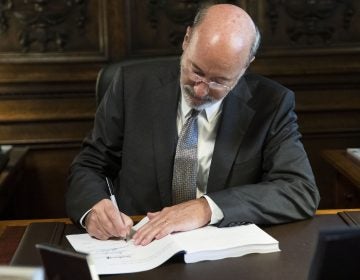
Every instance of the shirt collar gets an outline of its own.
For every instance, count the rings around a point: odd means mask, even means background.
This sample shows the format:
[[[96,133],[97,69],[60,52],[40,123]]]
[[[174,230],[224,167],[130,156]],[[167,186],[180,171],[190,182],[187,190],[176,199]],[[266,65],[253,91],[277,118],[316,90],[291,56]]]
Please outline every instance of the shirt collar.
[[[203,114],[206,120],[210,123],[215,117],[217,115],[222,112],[221,111],[222,107],[222,103],[223,99],[220,100],[208,107],[204,109],[201,113],[202,114]],[[182,93],[181,95],[181,114],[184,120],[185,119],[186,119],[190,113],[190,112],[192,109],[192,108],[188,106]]]

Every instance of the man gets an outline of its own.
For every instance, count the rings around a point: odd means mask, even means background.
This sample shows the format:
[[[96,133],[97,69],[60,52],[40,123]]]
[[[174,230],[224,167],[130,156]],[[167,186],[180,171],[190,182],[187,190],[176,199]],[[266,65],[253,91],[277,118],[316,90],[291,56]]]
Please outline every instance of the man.
[[[93,132],[85,141],[81,152],[72,165],[67,196],[67,208],[69,215],[74,221],[83,225],[92,236],[102,239],[127,235],[132,224],[131,215],[147,214],[150,221],[138,230],[133,239],[135,244],[145,245],[172,232],[189,230],[201,227],[210,223],[221,227],[237,225],[247,222],[262,224],[284,223],[311,217],[317,208],[319,196],[308,160],[300,140],[294,107],[294,96],[292,92],[278,84],[263,77],[245,72],[254,57],[260,38],[255,25],[247,13],[237,6],[226,4],[209,6],[199,12],[192,27],[188,27],[183,43],[183,53],[180,64],[149,63],[121,68],[115,76],[109,89],[97,110]],[[117,189],[116,196],[120,211],[109,200],[105,176],[116,181]],[[184,148],[192,143],[182,163]]]

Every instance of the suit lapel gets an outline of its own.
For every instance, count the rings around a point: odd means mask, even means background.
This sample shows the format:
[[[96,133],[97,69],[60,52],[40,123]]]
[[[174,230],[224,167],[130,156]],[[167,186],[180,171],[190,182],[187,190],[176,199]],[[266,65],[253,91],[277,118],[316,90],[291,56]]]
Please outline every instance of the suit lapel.
[[[251,98],[251,94],[244,77],[229,95],[225,98],[222,113],[222,117],[220,122],[214,149],[209,176],[207,188],[207,192],[214,192],[223,189],[225,185],[242,140],[251,121],[255,113],[253,109],[248,106],[246,102]]]
[[[251,98],[251,94],[244,78],[242,78],[238,85],[225,99],[213,154],[209,176],[207,190],[209,192],[214,192],[223,189],[225,185],[242,140],[251,121],[255,113],[253,109],[247,105],[247,101]],[[152,108],[153,110],[153,117],[152,121],[153,129],[154,148],[155,162],[159,191],[163,207],[171,205],[171,190],[173,166],[173,161],[176,149],[177,137],[177,128],[176,124],[177,110],[180,92],[179,80],[177,76],[174,80],[153,90],[152,96],[154,96]]]
[[[176,150],[177,134],[177,128],[176,124],[177,110],[180,90],[178,77],[170,83],[156,89],[153,96],[155,95],[153,107],[153,120],[152,122],[153,128],[155,164],[160,196],[162,201],[163,207],[171,205],[171,190],[174,154]]]

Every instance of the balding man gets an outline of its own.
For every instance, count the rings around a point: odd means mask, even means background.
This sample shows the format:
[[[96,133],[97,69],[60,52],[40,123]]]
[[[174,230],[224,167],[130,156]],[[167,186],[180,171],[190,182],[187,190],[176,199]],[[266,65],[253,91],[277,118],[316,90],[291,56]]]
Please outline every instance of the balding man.
[[[161,62],[124,67],[115,75],[112,84],[98,108],[92,134],[85,139],[83,148],[71,167],[70,185],[67,195],[67,208],[69,215],[74,221],[83,225],[92,236],[101,239],[126,235],[133,224],[130,215],[147,215],[150,221],[136,232],[133,237],[135,244],[145,245],[172,232],[189,230],[212,224],[222,227],[245,223],[268,224],[284,223],[311,217],[317,208],[319,195],[307,157],[300,140],[294,107],[294,93],[275,82],[254,74],[244,73],[254,58],[260,39],[257,28],[247,13],[237,6],[226,4],[207,6],[198,12],[192,27],[188,27],[183,43],[183,52],[180,63],[168,64]],[[120,213],[110,200],[104,177],[116,179],[116,196]]]

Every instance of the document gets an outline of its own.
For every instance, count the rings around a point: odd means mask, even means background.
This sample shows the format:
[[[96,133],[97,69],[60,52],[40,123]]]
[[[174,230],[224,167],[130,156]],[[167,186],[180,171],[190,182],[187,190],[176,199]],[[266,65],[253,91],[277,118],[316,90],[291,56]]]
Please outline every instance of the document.
[[[347,148],[346,150],[348,154],[355,158],[355,159],[360,160],[360,148]]]
[[[190,231],[171,234],[159,240],[155,240],[146,246],[134,245],[132,240],[127,241],[123,240],[98,240],[86,234],[67,235],[67,239],[76,251],[90,254],[95,267],[96,272],[100,275],[138,272],[152,269],[160,265],[173,256],[178,253],[184,253],[184,259],[186,263],[191,263],[208,260],[214,260],[232,257],[238,257],[252,253],[267,253],[280,251],[278,241],[265,232],[254,224],[250,224],[235,227],[219,228],[212,226],[208,226]],[[135,226],[135,230],[147,221],[142,220],[139,224]]]
[[[6,266],[0,265],[0,279],[7,280],[44,280],[45,278],[45,274],[43,268],[39,267],[35,267],[13,266]]]

